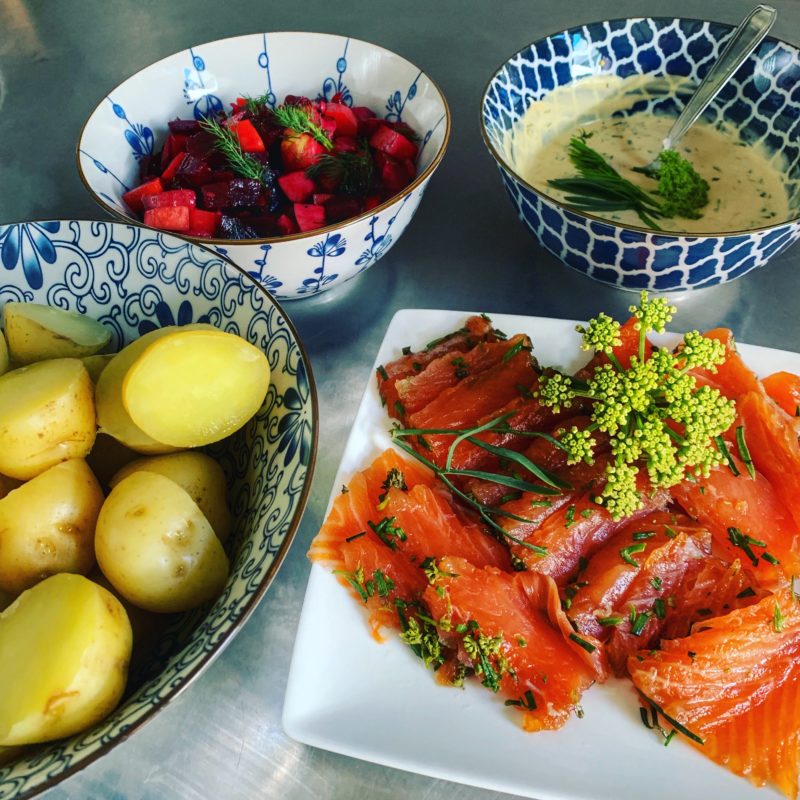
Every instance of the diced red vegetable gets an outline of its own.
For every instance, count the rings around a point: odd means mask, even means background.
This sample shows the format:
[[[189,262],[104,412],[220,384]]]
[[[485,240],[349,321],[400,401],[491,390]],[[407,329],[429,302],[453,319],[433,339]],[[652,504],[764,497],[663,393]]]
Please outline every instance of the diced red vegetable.
[[[342,136],[334,139],[334,153],[349,153],[358,152],[360,148],[358,142],[355,138],[348,136]]]
[[[164,191],[158,194],[147,195],[142,198],[144,208],[147,210],[155,208],[165,207],[188,206],[192,207],[196,206],[196,192],[193,190],[181,189]]]
[[[160,207],[146,210],[144,213],[144,223],[149,226],[159,229],[180,232],[185,232],[189,230],[190,224],[190,208],[187,206],[176,206],[174,207]]]
[[[221,212],[206,211],[195,208],[190,208],[189,213],[189,228],[187,233],[195,236],[212,237],[216,234],[217,228],[222,217]]]
[[[337,222],[358,215],[361,211],[361,204],[357,198],[345,195],[335,195],[324,206],[327,219],[330,223]]]
[[[161,160],[161,164],[162,168],[168,165],[174,158],[176,154],[184,152],[186,148],[187,136],[182,134],[170,133],[167,137],[162,151]]]
[[[140,213],[143,211],[143,197],[147,195],[162,193],[164,188],[160,179],[157,178],[147,182],[121,195],[123,200],[131,210]]]
[[[286,173],[278,178],[278,182],[282,190],[288,199],[295,203],[305,203],[311,196],[316,188],[313,180],[308,177],[303,170],[294,171]]]
[[[371,195],[366,197],[364,201],[364,211],[370,210],[374,208],[380,204],[381,200],[380,196],[376,195]]]
[[[208,209],[214,210],[224,208],[233,208],[257,205],[262,196],[261,183],[255,179],[234,178],[227,181],[220,181],[204,185],[202,189],[203,205]]]
[[[287,214],[282,214],[277,218],[277,223],[283,235],[290,235],[298,232],[299,229],[295,221]]]
[[[369,142],[370,146],[400,160],[405,159],[416,157],[417,148],[412,142],[400,133],[390,128],[390,127],[382,123],[375,131],[370,138]]]
[[[305,170],[313,164],[326,150],[323,145],[308,134],[291,135],[281,140],[280,149],[285,171]]]
[[[352,109],[341,103],[329,102],[324,104],[323,115],[332,119],[335,121],[335,131],[337,136],[356,137],[358,130],[358,120]]]
[[[362,123],[366,120],[376,117],[375,113],[369,108],[365,106],[354,106],[352,110],[358,122]]]
[[[163,182],[168,182],[173,180],[186,154],[181,152],[176,154],[162,173],[161,178]]]
[[[229,126],[238,139],[242,150],[247,153],[265,152],[266,148],[264,142],[252,122],[248,119],[241,119],[241,120]]]
[[[322,227],[326,224],[326,219],[325,208],[319,205],[295,203],[293,207],[298,226],[301,231],[307,231]]]

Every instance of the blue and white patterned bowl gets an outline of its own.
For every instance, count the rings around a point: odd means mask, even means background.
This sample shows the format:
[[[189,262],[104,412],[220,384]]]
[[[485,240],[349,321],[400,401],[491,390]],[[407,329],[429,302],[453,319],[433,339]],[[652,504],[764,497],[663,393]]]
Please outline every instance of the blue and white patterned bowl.
[[[158,326],[204,321],[241,335],[266,353],[273,373],[265,404],[251,421],[229,440],[209,449],[222,465],[228,479],[235,528],[228,549],[232,571],[224,592],[210,608],[206,607],[175,617],[159,635],[157,650],[138,668],[121,706],[103,722],[81,735],[23,752],[12,763],[0,767],[0,800],[26,798],[75,772],[126,738],[175,696],[217,656],[254,609],[274,577],[292,541],[307,498],[316,454],[318,413],[314,384],[308,362],[294,328],[276,303],[258,283],[218,254],[176,237],[139,226],[108,222],[51,221],[0,226],[0,262],[4,268],[0,291],[0,309],[8,301],[32,301],[86,313],[111,329],[115,348]]]
[[[297,32],[251,34],[198,45],[148,66],[111,91],[90,115],[78,140],[77,165],[84,184],[100,205],[115,216],[136,221],[121,199],[123,192],[139,183],[138,161],[165,140],[168,119],[204,116],[225,109],[238,96],[259,96],[267,92],[273,104],[282,102],[287,93],[328,98],[341,92],[347,105],[367,105],[386,119],[408,122],[421,136],[417,177],[401,194],[358,217],[311,232],[284,237],[236,241],[217,239],[193,239],[227,256],[264,285],[279,300],[309,297],[338,285],[366,270],[391,248],[411,220],[432,175],[444,155],[450,132],[450,114],[443,94],[424,72],[397,54],[367,42],[329,34]]]
[[[536,189],[516,174],[504,155],[503,139],[532,103],[559,87],[590,75],[679,75],[696,82],[703,78],[733,30],[727,25],[690,19],[640,18],[606,21],[573,28],[537,41],[510,57],[491,78],[482,98],[481,127],[485,144],[497,162],[503,182],[520,217],[546,249],[570,267],[598,281],[629,290],[678,291],[711,286],[736,279],[780,253],[800,237],[800,145],[800,51],[790,44],[767,38],[718,95],[706,116],[711,121],[724,120],[738,126],[743,142],[763,141],[770,152],[779,151],[786,159],[788,176],[795,189],[789,191],[792,219],[755,230],[728,233],[690,234],[656,233],[640,227],[623,225],[569,209],[566,205]],[[664,107],[663,99],[635,104],[628,113]]]

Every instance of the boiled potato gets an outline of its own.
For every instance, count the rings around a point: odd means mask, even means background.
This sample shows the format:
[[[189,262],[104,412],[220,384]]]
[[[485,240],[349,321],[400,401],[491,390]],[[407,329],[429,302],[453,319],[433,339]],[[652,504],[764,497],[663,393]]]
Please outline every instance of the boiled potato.
[[[261,407],[269,385],[270,369],[266,355],[241,337],[218,330],[192,330],[180,329],[153,341],[132,363],[125,376],[122,389],[123,403],[132,421],[154,440],[178,447],[197,447],[218,441],[232,434],[246,423]]]
[[[225,586],[228,573],[228,559],[209,522],[187,492],[170,479],[151,471],[133,472],[117,484],[104,503],[97,522],[95,541],[96,558],[101,569],[118,592],[134,605],[156,612],[178,612],[192,608],[217,596]]]
[[[96,384],[101,374],[110,361],[114,358],[114,354],[100,354],[87,356],[80,359],[86,368],[93,383]]]
[[[21,480],[28,480],[53,465],[71,458],[83,458],[88,454],[95,440],[96,425],[92,383],[83,364],[78,359],[54,359],[15,369],[0,376],[0,473]]]
[[[97,481],[84,459],[72,459],[52,467],[8,494],[0,502],[0,589],[16,595],[48,576],[60,572],[88,573],[94,564],[94,529],[104,498]]]
[[[7,344],[4,336],[2,332],[0,332],[0,375],[8,371],[10,362]]]
[[[138,459],[124,466],[110,481],[111,489],[132,473],[143,470],[160,474],[174,481],[186,491],[198,506],[210,523],[220,541],[225,542],[229,535],[231,527],[231,516],[226,499],[227,488],[223,470],[216,461],[204,453],[192,451]]]
[[[49,359],[64,358],[79,358],[100,352],[109,343],[111,332],[100,323],[89,317],[79,313],[34,303],[7,302],[3,311],[5,334],[12,360],[21,365]]]
[[[101,432],[113,437],[127,447],[139,453],[150,454],[159,454],[173,452],[178,448],[157,440],[144,432],[131,418],[123,404],[122,388],[127,372],[137,359],[153,342],[180,329],[176,326],[169,326],[149,332],[138,338],[115,355],[99,376],[95,389],[95,400],[97,408],[97,421]],[[198,323],[185,328],[218,330],[212,326]],[[161,387],[155,387],[157,396],[162,396]]]
[[[113,710],[124,692],[132,644],[131,629],[125,611],[113,595],[82,576],[64,573],[50,577],[23,593],[10,607],[0,614],[0,686],[5,687],[0,705],[0,747],[31,744],[68,736],[92,726]]]

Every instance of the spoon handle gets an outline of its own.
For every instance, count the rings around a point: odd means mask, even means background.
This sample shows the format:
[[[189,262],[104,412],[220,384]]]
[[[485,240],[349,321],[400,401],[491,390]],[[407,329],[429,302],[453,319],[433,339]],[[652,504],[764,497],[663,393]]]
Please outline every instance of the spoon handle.
[[[723,86],[767,35],[777,16],[776,10],[770,6],[758,5],[751,11],[734,32],[716,61],[708,72],[671,128],[663,144],[663,149],[672,149],[716,96]]]

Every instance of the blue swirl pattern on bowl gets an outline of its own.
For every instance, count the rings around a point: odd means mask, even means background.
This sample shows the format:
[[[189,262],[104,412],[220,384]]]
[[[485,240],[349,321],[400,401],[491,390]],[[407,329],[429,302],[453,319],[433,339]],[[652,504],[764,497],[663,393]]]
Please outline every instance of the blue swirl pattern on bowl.
[[[707,121],[723,120],[739,127],[742,142],[763,142],[771,153],[780,152],[786,161],[791,209],[796,218],[761,229],[730,233],[681,235],[616,224],[571,209],[534,188],[517,176],[502,155],[504,138],[531,105],[558,87],[590,75],[611,74],[623,77],[643,74],[683,76],[695,82],[703,78],[731,33],[731,26],[690,19],[640,18],[607,21],[578,27],[544,38],[513,55],[490,80],[483,98],[481,119],[484,141],[497,162],[504,185],[520,217],[546,249],[570,267],[604,283],[630,290],[678,291],[717,285],[740,277],[789,247],[800,235],[800,53],[794,46],[768,38],[729,82],[706,113]],[[627,112],[676,110],[674,98],[641,101]]]
[[[173,236],[138,226],[106,222],[49,221],[0,226],[0,262],[4,268],[0,292],[0,308],[8,301],[33,301],[85,313],[110,328],[115,349],[155,327],[201,321],[242,336],[266,353],[273,373],[265,403],[254,418],[233,437],[208,449],[224,468],[230,488],[230,503],[235,523],[230,547],[231,575],[222,595],[213,604],[176,617],[160,635],[157,648],[141,666],[123,703],[108,719],[83,734],[26,752],[10,765],[0,767],[0,800],[20,799],[53,784],[110,749],[178,693],[218,652],[251,612],[273,578],[291,542],[305,503],[316,453],[317,407],[313,380],[294,329],[274,301],[256,282],[213,252]]]

